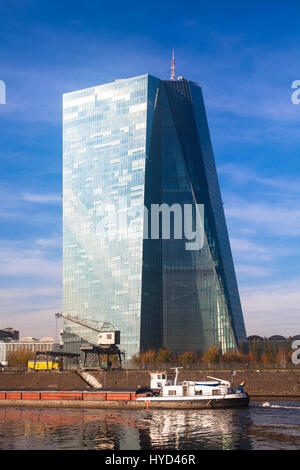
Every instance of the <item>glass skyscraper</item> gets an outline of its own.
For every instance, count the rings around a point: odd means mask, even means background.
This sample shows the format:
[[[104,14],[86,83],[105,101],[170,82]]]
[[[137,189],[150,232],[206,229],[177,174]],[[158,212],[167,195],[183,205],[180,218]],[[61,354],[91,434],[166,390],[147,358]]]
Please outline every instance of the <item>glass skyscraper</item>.
[[[219,346],[225,351],[236,349],[240,342],[246,341],[246,334],[218,181],[206,117],[201,88],[189,80],[162,81],[148,74],[66,94],[63,98],[63,261],[64,313],[76,316],[84,320],[108,321],[121,331],[121,348],[129,358],[137,352],[164,347],[178,353],[190,350],[203,351],[214,345]],[[164,205],[170,208],[170,221],[176,220],[174,207],[190,208],[189,215],[194,228],[201,218],[204,229],[203,242],[200,249],[187,248],[187,238],[177,236],[171,222],[170,237],[155,233],[151,207],[160,208]],[[96,343],[96,333],[81,326],[66,321],[64,338],[66,349],[73,352],[84,342]],[[203,215],[198,211],[203,206]]]

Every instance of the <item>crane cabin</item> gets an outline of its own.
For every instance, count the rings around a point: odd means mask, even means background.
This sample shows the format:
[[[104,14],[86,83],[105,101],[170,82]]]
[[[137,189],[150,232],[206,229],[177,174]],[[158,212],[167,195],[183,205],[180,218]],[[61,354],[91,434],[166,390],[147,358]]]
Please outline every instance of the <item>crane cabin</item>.
[[[119,345],[120,343],[120,331],[103,331],[98,334],[97,344],[103,346],[108,346]]]

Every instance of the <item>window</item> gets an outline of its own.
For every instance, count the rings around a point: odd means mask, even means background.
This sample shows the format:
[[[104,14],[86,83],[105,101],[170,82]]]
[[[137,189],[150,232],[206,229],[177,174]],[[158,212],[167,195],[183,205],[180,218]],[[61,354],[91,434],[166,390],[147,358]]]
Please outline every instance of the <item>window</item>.
[[[172,396],[176,395],[176,390],[169,390],[168,393],[168,395],[172,395]]]
[[[213,390],[212,393],[214,395],[220,395],[221,391],[220,393],[220,390],[216,389],[217,390]]]
[[[195,390],[195,395],[202,395],[202,390]]]

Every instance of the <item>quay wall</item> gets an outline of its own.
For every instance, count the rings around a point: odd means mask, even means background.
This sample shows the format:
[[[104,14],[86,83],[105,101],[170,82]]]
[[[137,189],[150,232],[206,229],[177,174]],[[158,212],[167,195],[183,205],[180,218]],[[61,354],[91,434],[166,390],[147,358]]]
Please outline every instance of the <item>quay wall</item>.
[[[59,372],[55,371],[39,371],[17,372],[4,372],[0,371],[0,390],[9,389],[23,390],[28,389],[36,390],[43,389],[58,389],[62,390],[83,389],[89,389],[90,387],[86,383],[76,372],[70,371]]]
[[[245,391],[247,391],[251,397],[300,397],[300,370],[236,370],[236,375],[232,376],[231,371],[211,370],[180,370],[178,380],[207,380],[207,375],[231,381],[236,388],[244,378],[246,382]],[[33,390],[44,389],[70,390],[83,389],[89,389],[88,384],[75,372],[68,371],[62,372],[52,372],[0,372],[0,390],[24,390],[29,389]],[[106,388],[127,388],[150,387],[150,376],[148,371],[136,371],[132,370],[116,371],[105,371],[89,372]]]
[[[208,380],[206,376],[212,376],[230,381],[236,388],[240,384],[242,380],[246,381],[245,391],[251,396],[265,396],[300,397],[300,370],[247,370],[235,371],[236,375],[233,377],[231,371],[211,370],[179,370],[178,381],[189,380]],[[150,386],[150,375],[148,371],[115,371],[101,371],[92,373],[103,386],[108,388],[113,387],[121,388]]]

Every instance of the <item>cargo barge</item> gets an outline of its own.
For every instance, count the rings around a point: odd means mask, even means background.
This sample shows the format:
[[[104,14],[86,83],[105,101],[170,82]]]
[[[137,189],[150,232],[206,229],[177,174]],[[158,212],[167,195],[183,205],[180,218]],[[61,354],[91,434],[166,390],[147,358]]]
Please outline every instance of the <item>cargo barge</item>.
[[[0,406],[7,406],[11,405],[16,406],[61,407],[81,407],[104,408],[144,408],[139,405],[135,406],[137,396],[147,396],[136,394],[136,390],[110,390],[96,389],[94,390],[69,390],[65,391],[51,390],[4,390],[0,391]]]
[[[0,391],[0,406],[25,406],[76,407],[125,409],[206,409],[243,407],[249,404],[248,394],[241,389],[236,391],[228,382],[217,378],[207,382],[199,382],[185,381],[177,384],[178,369],[174,380],[169,380],[167,374],[161,372],[151,373],[151,388],[134,390],[107,389],[81,390],[4,390]]]

